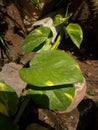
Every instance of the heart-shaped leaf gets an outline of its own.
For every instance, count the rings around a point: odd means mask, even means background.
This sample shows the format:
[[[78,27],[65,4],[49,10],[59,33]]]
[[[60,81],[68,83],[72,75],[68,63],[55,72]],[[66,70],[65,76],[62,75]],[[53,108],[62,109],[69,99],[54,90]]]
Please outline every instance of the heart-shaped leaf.
[[[2,82],[0,82],[0,112],[8,116],[11,115],[15,114],[15,113],[17,109],[18,99],[18,97],[15,91],[10,87],[4,83]]]
[[[80,69],[78,65],[72,57],[67,54],[63,51],[57,50],[50,50],[48,51],[44,51],[40,53],[35,55],[32,59],[30,63],[30,68],[22,68],[19,72],[20,76],[23,80],[29,84],[33,84],[32,85],[41,87],[42,86],[51,86],[67,84],[71,84],[84,81],[83,80],[83,79]]]
[[[83,33],[81,28],[79,24],[75,24],[71,23],[66,26],[68,27],[65,27],[65,29],[71,39],[75,45],[79,48],[80,48],[81,43],[83,39]]]
[[[30,33],[26,38],[23,43],[22,48],[22,52],[21,50],[22,54],[25,54],[31,52],[35,49],[40,45],[43,43],[45,44],[45,42],[49,37],[49,39],[52,38],[52,32],[50,28],[48,27],[39,27],[37,28]],[[38,51],[37,49],[36,51]]]

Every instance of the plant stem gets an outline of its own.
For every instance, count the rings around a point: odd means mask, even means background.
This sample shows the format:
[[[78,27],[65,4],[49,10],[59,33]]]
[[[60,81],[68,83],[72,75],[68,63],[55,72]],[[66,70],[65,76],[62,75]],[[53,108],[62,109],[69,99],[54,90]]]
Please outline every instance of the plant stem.
[[[18,123],[20,119],[22,114],[23,114],[23,112],[27,105],[30,100],[31,99],[27,97],[23,102],[22,105],[21,105],[19,110],[15,118],[14,123],[17,124]]]
[[[59,35],[58,36],[56,41],[51,48],[51,50],[56,50],[58,47],[63,37],[63,33],[65,33],[61,30]]]

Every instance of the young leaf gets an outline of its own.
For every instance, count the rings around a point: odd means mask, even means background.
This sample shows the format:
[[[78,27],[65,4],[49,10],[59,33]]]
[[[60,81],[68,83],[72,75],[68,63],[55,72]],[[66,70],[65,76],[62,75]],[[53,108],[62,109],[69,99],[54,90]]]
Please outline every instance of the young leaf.
[[[68,27],[65,27],[65,29],[71,39],[75,45],[79,48],[80,48],[81,43],[83,39],[83,33],[81,27],[77,24],[75,24],[71,23],[66,26]]]
[[[52,32],[50,28],[48,27],[38,27],[38,28],[32,31],[26,38],[23,43],[22,48],[22,52],[21,50],[22,54],[25,54],[31,52],[43,43],[45,43],[45,42],[49,37],[49,39],[52,38]],[[37,49],[36,51],[38,51]]]
[[[63,23],[65,23],[63,22],[67,19],[65,18],[63,18],[62,15],[58,14],[58,16],[57,14],[53,23],[53,26],[57,26]]]
[[[4,83],[2,82],[0,82],[0,112],[8,116],[11,115],[15,114],[16,110],[17,110],[18,98],[16,92],[10,87]]]
[[[30,91],[29,89],[29,94],[30,94],[33,100],[38,106],[46,109],[55,110],[65,111],[71,103],[73,99],[75,90],[74,86],[71,83],[71,85],[53,86],[55,87],[44,87],[43,89],[37,90],[36,89],[34,90],[32,85],[32,89]]]
[[[29,84],[33,84],[32,85],[41,87],[42,86],[51,86],[67,84],[72,84],[78,82],[82,82],[83,80],[82,74],[78,65],[72,57],[67,54],[63,51],[57,50],[50,50],[48,51],[44,51],[36,55],[32,59],[30,63],[30,68],[22,68],[19,72],[20,76],[22,79],[23,80]]]

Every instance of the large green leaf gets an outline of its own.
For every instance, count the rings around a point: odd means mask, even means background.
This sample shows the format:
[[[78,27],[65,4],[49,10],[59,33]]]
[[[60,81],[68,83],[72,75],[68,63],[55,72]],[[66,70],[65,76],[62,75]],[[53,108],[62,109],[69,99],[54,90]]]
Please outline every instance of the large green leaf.
[[[6,116],[1,113],[0,114],[0,130],[18,130],[17,126]]]
[[[72,57],[67,54],[63,51],[57,50],[52,50],[48,51],[45,51],[35,55],[32,59],[30,63],[30,68],[22,68],[19,72],[20,76],[23,80],[29,84],[33,84],[32,85],[41,87],[42,86],[52,86],[66,84],[72,84],[78,82],[82,82],[83,80],[83,78],[80,69],[78,65]]]
[[[4,83],[2,82],[0,82],[0,112],[8,116],[11,115],[15,114],[16,110],[17,110],[18,98],[16,92],[10,87]]]
[[[37,48],[37,47],[43,43],[45,44],[45,40],[46,42],[49,37],[49,40],[52,36],[52,32],[50,28],[48,27],[39,27],[37,28],[30,33],[26,38],[23,43],[22,48],[22,52],[21,50],[22,54],[28,53],[32,51]]]
[[[47,109],[54,110],[59,110],[63,111],[66,110],[72,101],[73,100],[74,92],[75,90],[73,85],[61,85],[63,86],[48,87],[44,87],[38,90],[35,89],[34,91],[34,85],[32,88],[29,92],[29,93],[32,97],[33,101],[40,107]]]
[[[79,24],[75,24],[71,23],[70,24],[69,23],[67,27],[65,27],[65,28],[69,36],[75,45],[79,48],[80,48],[81,43],[83,39],[83,33],[81,28]]]

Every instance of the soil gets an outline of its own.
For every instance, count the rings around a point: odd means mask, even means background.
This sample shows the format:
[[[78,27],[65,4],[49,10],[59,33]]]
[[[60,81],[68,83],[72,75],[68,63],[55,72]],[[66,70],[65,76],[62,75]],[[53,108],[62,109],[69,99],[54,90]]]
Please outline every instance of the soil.
[[[45,110],[44,109],[32,108],[33,109],[33,113],[28,112],[27,114],[29,121],[29,123],[36,122],[52,130],[98,130],[98,87],[97,89],[98,81],[98,43],[95,39],[95,38],[94,34],[85,32],[87,33],[84,34],[84,39],[82,44],[80,50],[79,50],[73,45],[69,39],[65,40],[66,44],[62,44],[61,48],[67,52],[72,54],[73,58],[77,61],[82,71],[87,83],[87,91],[85,96],[81,103],[80,103],[76,109],[68,113],[57,113],[53,111]],[[21,58],[20,54],[21,46],[25,37],[26,37],[27,32],[25,27],[23,23],[23,19],[22,19],[18,9],[17,8],[13,3],[9,3],[6,7],[5,9],[3,6],[3,12],[5,16],[4,18],[7,24],[7,28],[6,30],[4,39],[8,42],[8,45],[9,59],[5,54],[3,59],[0,58],[1,62],[0,64],[3,63],[4,64],[10,62],[19,62],[20,58]],[[26,113],[22,118],[26,123]],[[26,112],[28,110],[29,106],[26,108]],[[32,114],[33,118],[30,118]],[[22,124],[22,127],[26,125]]]

